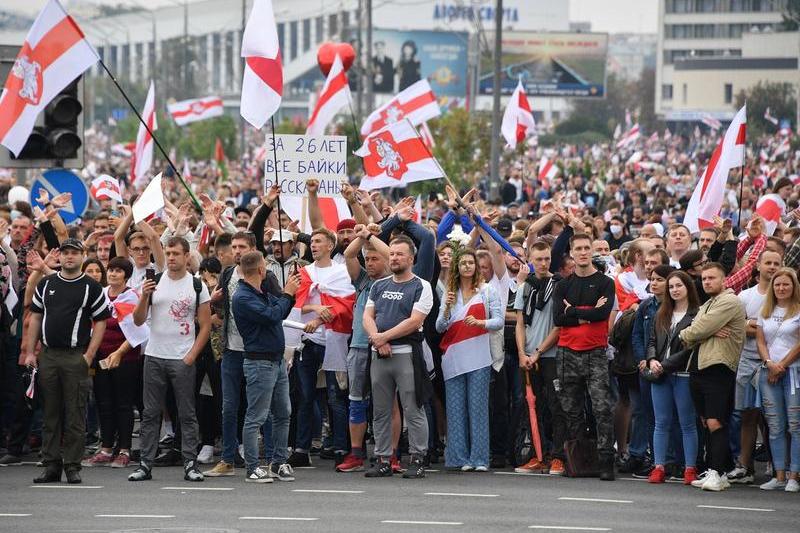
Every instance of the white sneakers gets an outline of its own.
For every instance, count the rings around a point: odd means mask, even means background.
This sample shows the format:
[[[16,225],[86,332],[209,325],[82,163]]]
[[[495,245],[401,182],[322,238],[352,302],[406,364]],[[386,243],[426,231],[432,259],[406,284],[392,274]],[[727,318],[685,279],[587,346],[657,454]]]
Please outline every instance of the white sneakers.
[[[201,464],[209,464],[213,463],[214,451],[214,447],[210,445],[203,445],[197,457],[197,462]]]
[[[754,473],[749,471],[745,468],[739,465],[738,464],[735,468],[726,474],[728,481],[732,484],[752,484],[754,481]]]
[[[254,471],[248,474],[245,481],[249,483],[272,483],[273,479],[268,470],[261,467],[257,467]]]
[[[720,476],[716,470],[710,469],[700,475],[697,480],[692,482],[692,486],[705,490],[719,492],[727,489],[731,486],[726,475]]]
[[[787,484],[784,490],[787,492],[790,492],[795,493],[800,492],[800,481],[799,483],[797,479],[792,479],[788,480]]]

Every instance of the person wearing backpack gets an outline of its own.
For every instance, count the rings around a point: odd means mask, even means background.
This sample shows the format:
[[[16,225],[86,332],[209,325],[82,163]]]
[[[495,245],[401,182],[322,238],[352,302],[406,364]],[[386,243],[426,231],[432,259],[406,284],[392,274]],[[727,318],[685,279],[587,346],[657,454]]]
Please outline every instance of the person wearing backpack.
[[[134,312],[134,322],[137,326],[145,323],[149,315],[151,335],[146,348],[143,375],[144,410],[141,422],[141,453],[140,466],[128,477],[129,481],[149,480],[158,445],[161,415],[168,384],[173,387],[182,431],[182,453],[184,461],[184,479],[188,481],[203,481],[203,475],[197,468],[197,453],[199,428],[195,408],[195,394],[196,368],[192,366],[209,339],[211,324],[210,296],[204,284],[187,271],[189,259],[189,244],[183,237],[173,237],[168,240],[165,251],[167,271],[159,280],[147,279],[142,286],[142,294]],[[199,283],[200,291],[195,290]]]

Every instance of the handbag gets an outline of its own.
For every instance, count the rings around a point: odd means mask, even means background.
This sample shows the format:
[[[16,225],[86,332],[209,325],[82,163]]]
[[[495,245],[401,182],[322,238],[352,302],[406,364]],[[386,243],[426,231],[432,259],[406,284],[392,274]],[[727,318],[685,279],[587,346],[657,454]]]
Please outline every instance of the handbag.
[[[565,472],[567,477],[599,477],[600,470],[599,465],[599,458],[597,452],[597,440],[585,437],[580,437],[575,439],[565,441],[564,445],[565,461]]]

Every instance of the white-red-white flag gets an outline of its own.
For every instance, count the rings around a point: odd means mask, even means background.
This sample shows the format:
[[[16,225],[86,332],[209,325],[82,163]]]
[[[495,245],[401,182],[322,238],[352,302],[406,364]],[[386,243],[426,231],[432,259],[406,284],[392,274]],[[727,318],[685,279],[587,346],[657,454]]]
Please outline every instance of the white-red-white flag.
[[[617,143],[616,146],[618,148],[623,148],[628,146],[634,143],[640,136],[640,132],[639,123],[633,125],[622,137]]]
[[[306,134],[318,136],[324,135],[325,129],[339,111],[350,103],[351,99],[347,77],[340,57],[337,53],[308,123]]]
[[[435,141],[431,131],[429,127],[426,122],[422,122],[419,126],[419,132],[422,139],[426,146],[431,150],[435,147]]]
[[[112,200],[120,203],[123,201],[122,198],[120,186],[118,180],[106,174],[102,174],[91,182],[90,193],[95,200]]]
[[[719,120],[708,114],[706,114],[702,117],[701,121],[710,128],[715,131],[719,130],[723,126]]]
[[[340,197],[318,197],[318,205],[325,227],[335,229],[340,221],[345,219],[352,218],[352,214],[350,210],[347,202],[344,198]],[[281,195],[281,206],[291,219],[299,222],[299,229],[306,233],[310,233],[312,228],[310,221],[308,206],[303,204],[309,200],[305,197],[297,196]]]
[[[779,120],[775,117],[771,115],[771,112],[769,107],[768,106],[765,110],[764,115],[764,119],[773,124],[776,128],[779,124]]]
[[[521,80],[520,80],[511,97],[505,110],[501,125],[501,132],[508,144],[512,149],[516,148],[517,143],[523,142],[526,137],[535,133],[535,123],[531,108]]]
[[[136,347],[147,341],[150,335],[150,330],[146,322],[140,326],[136,326],[133,317],[133,313],[138,303],[140,298],[138,293],[132,289],[128,289],[117,296],[111,304],[112,315],[116,319],[125,338],[132,347]],[[108,287],[104,291],[108,299]]]
[[[416,126],[441,114],[441,110],[435,96],[427,79],[423,79],[408,87],[397,95],[391,100],[371,113],[362,125],[361,132],[362,137],[366,137],[389,125],[396,123],[404,119],[408,119],[412,125]]]
[[[765,229],[768,236],[772,236],[786,210],[786,205],[784,201],[778,194],[770,193],[760,197],[757,203],[755,213],[761,216],[765,222]]]
[[[713,225],[713,217],[718,214],[724,200],[726,184],[730,170],[744,165],[746,134],[746,105],[739,110],[729,126],[724,136],[715,149],[703,174],[698,182],[687,207],[683,223],[689,228],[692,233]]]
[[[465,373],[489,366],[492,361],[489,346],[489,332],[485,329],[475,325],[469,325],[464,321],[468,315],[480,320],[487,320],[486,306],[483,300],[484,295],[479,291],[454,315],[441,341],[440,346],[443,352],[442,359],[442,371],[444,379],[447,380]]]
[[[549,188],[549,184],[550,180],[554,179],[558,173],[559,169],[553,160],[548,159],[546,156],[542,156],[539,165],[538,178],[543,188]]]
[[[169,112],[178,126],[182,126],[194,122],[216,117],[223,116],[223,100],[218,96],[208,96],[203,98],[191,99],[173,103],[167,106]]]
[[[656,131],[654,131],[648,139],[648,143],[651,144],[657,142],[658,142],[659,138],[658,132]]]
[[[783,137],[773,153],[770,159],[771,161],[775,161],[776,159],[784,154],[789,152],[791,147],[790,142],[790,138],[787,136]]]
[[[367,138],[362,146],[355,154],[363,158],[363,164],[365,175],[360,184],[360,189],[369,190],[378,188],[403,186],[413,182],[440,178],[445,174],[408,119],[387,126]]]
[[[57,0],[50,0],[38,15],[30,29],[10,71],[0,98],[0,143],[11,151],[15,156],[19,155],[32,131],[37,115],[70,83],[98,61],[98,54],[85,38],[82,31]]]
[[[412,216],[413,221],[421,224],[423,221],[423,216],[422,199],[420,194],[416,198],[414,206],[414,212]]]
[[[276,24],[271,0],[255,0],[242,38],[241,57],[246,58],[241,93],[240,114],[249,123],[259,130],[278,109],[281,103],[283,87],[283,72]]]
[[[142,118],[149,128],[149,132],[141,122],[139,125],[135,148],[131,164],[131,184],[136,185],[138,181],[148,173],[152,165],[153,159],[153,148],[154,142],[151,133],[157,131],[157,122],[155,104],[155,100],[154,83],[151,81],[142,114]]]
[[[626,107],[625,112],[625,123],[626,129],[630,129],[631,128],[633,123],[632,121],[632,117],[630,111]]]

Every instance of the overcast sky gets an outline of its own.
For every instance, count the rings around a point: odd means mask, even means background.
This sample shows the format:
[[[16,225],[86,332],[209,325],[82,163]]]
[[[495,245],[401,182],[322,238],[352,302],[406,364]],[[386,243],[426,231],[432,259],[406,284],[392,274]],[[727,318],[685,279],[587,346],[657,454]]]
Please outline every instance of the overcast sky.
[[[616,33],[620,32],[657,33],[657,18],[658,0],[570,0],[570,21],[591,21],[593,31]],[[47,0],[1,0],[3,7],[27,13],[36,13]],[[125,0],[84,0],[97,3],[124,4],[129,3],[150,7],[177,2],[180,0],[136,0],[129,2]],[[62,0],[67,7],[70,0]]]

